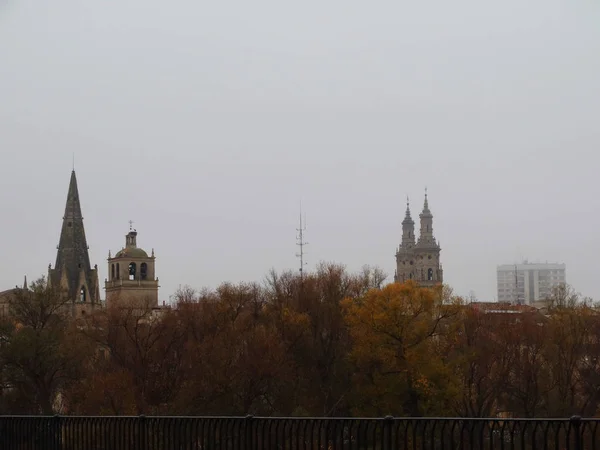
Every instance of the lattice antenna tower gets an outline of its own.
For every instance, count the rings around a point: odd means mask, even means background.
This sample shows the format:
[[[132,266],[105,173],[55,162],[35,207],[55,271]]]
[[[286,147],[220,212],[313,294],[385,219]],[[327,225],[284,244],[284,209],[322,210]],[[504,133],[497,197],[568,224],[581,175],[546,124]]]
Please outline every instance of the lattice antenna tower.
[[[518,276],[517,266],[515,263],[514,267],[515,279],[515,304],[519,305],[521,304],[519,296]]]
[[[306,219],[302,217],[302,207],[300,204],[299,227],[297,230],[298,234],[296,239],[297,241],[297,245],[299,248],[299,252],[295,254],[300,260],[300,266],[299,270],[301,279],[303,279],[304,275],[304,266],[307,264],[304,259],[305,254],[304,247],[309,244],[304,239],[304,235],[306,228]]]

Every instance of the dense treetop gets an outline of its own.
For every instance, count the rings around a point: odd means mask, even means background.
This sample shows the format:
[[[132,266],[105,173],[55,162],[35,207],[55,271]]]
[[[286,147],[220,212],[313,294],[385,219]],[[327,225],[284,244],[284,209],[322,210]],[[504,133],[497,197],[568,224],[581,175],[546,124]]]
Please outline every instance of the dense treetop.
[[[524,417],[541,417],[598,414],[600,403],[600,317],[596,309],[581,301],[567,286],[556,290],[547,311],[523,308],[501,311],[473,307],[454,295],[448,287],[425,289],[413,284],[385,283],[385,276],[379,269],[366,267],[359,273],[349,274],[343,266],[323,263],[313,272],[300,277],[290,272],[270,272],[262,283],[223,284],[214,290],[197,291],[187,286],[175,292],[176,305],[158,315],[150,310],[102,309],[80,321],[70,320],[62,294],[41,279],[16,292],[11,304],[11,314],[0,323],[0,374],[2,385],[0,414],[100,414],[346,416],[492,416],[503,414]]]

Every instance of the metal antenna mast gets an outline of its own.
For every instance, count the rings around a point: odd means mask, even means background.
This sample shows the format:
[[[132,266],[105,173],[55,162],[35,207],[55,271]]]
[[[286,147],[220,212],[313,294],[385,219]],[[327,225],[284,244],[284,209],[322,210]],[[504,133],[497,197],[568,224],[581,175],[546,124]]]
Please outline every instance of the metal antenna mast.
[[[518,287],[518,279],[517,264],[514,265],[515,277],[515,302],[518,306],[520,303]]]
[[[299,228],[297,228],[298,235],[297,236],[297,244],[300,248],[300,252],[296,253],[296,257],[300,258],[300,266],[299,270],[301,279],[303,279],[303,272],[304,274],[303,267],[307,264],[304,260],[304,247],[309,243],[304,241],[304,232],[306,229],[306,220],[302,221],[302,205],[300,205]]]

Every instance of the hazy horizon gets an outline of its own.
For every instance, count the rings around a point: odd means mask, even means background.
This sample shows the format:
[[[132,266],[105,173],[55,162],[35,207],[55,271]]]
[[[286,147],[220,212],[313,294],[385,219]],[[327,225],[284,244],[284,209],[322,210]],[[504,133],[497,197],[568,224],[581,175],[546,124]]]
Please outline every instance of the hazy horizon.
[[[407,194],[416,224],[427,186],[435,234],[440,243],[445,282],[461,296],[473,291],[480,300],[491,301],[496,297],[496,265],[530,260],[566,263],[567,282],[583,294],[600,300],[600,288],[595,284],[600,201],[595,194],[600,128],[596,123],[600,97],[600,5],[590,2],[533,1],[492,4],[464,0],[418,4],[343,2],[288,4],[272,1],[205,5],[186,0],[168,4],[151,0],[114,0],[85,4],[64,0],[46,4],[29,0],[0,0],[0,125],[2,212],[0,292],[47,273],[48,263],[54,265],[71,169],[73,153],[92,265],[99,265],[101,286],[107,275],[107,254],[123,247],[131,219],[138,232],[138,246],[156,252],[161,302],[182,285],[215,287],[221,282],[261,281],[271,268],[298,270],[296,235],[300,201],[305,212],[308,270],[322,260],[343,263],[353,272],[366,264],[382,267],[392,280]]]

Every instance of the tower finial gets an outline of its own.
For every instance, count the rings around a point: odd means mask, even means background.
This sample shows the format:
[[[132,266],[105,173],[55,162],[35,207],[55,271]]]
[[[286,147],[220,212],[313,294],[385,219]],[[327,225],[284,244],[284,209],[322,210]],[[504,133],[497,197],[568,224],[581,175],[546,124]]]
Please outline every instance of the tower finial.
[[[406,201],[406,205],[405,220],[411,220],[410,205],[409,197],[407,194]]]
[[[427,213],[429,212],[428,199],[428,190],[426,186],[425,189],[425,194],[424,203],[423,212]]]
[[[131,220],[129,220],[129,230],[132,231],[133,231],[133,223],[135,223]]]
[[[75,171],[75,155],[73,151],[72,158],[72,171]]]

